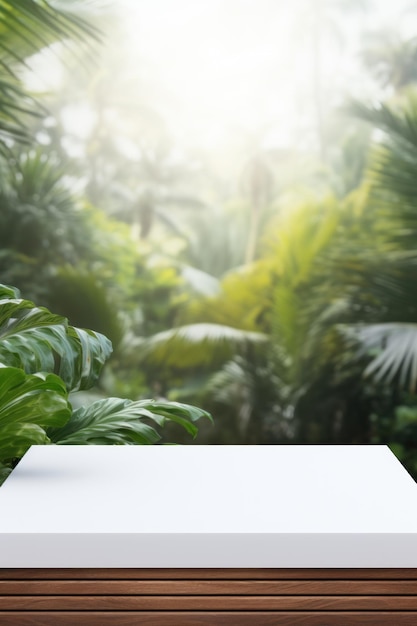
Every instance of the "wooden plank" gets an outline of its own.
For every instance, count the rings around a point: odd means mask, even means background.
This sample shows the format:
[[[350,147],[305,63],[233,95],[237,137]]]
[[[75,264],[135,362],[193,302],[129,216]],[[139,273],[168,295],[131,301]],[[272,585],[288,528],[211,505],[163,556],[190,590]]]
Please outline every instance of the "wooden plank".
[[[0,611],[11,610],[47,611],[52,610],[105,611],[103,610],[124,611],[140,610],[144,611],[157,610],[161,611],[172,610],[182,611],[211,610],[257,611],[268,610],[282,611],[319,610],[342,611],[357,610],[376,610],[417,611],[417,596],[411,596],[247,596],[84,596],[0,596]]]
[[[313,612],[289,613],[257,612],[252,613],[234,612],[208,612],[204,613],[192,612],[187,613],[183,612],[131,612],[127,613],[105,612],[84,613],[80,612],[65,613],[51,612],[26,612],[0,612],[0,622],[2,626],[160,626],[339,626],[405,626],[414,626],[417,622],[417,612],[380,612],[364,613],[360,612],[340,613],[331,612],[327,613]]]
[[[252,581],[206,581],[193,580],[185,581],[176,580],[168,581],[155,580],[151,581],[136,580],[96,581],[59,580],[41,581],[10,581],[2,580],[0,584],[0,595],[137,595],[204,595],[208,594],[215,595],[386,595],[417,595],[417,581],[338,581],[330,581],[326,580],[316,581],[262,581],[258,580]]]
[[[122,579],[142,579],[146,580],[155,579],[230,579],[268,580],[293,579],[362,579],[366,580],[379,579],[386,579],[417,580],[417,568],[361,568],[357,569],[335,568],[327,569],[301,568],[280,568],[274,569],[244,568],[240,569],[196,568],[192,569],[184,568],[179,569],[155,568],[149,569],[129,568],[0,568],[0,580],[39,579],[75,579],[79,580]]]

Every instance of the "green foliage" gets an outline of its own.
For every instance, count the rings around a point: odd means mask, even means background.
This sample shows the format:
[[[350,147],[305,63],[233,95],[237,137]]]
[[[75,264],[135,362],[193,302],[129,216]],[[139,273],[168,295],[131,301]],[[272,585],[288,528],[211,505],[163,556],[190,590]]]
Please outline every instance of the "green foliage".
[[[3,185],[0,190],[0,281],[18,285],[25,297],[37,301],[68,318],[77,326],[96,328],[111,339],[116,349],[123,337],[123,326],[136,323],[137,318],[141,319],[141,327],[134,328],[140,335],[156,332],[173,321],[175,307],[167,307],[167,301],[177,291],[180,281],[176,271],[168,267],[150,267],[147,256],[139,252],[128,226],[109,218],[101,211],[76,201],[65,183],[66,165],[58,161],[53,154],[45,154],[38,150],[22,154],[4,169]],[[117,309],[111,304],[118,301]]]
[[[123,400],[116,397],[96,401],[88,407],[74,411],[70,422],[60,429],[56,429],[48,432],[54,443],[79,445],[86,444],[153,444],[161,439],[161,435],[151,426],[142,420],[154,421],[161,428],[169,421],[180,424],[186,432],[195,437],[197,433],[197,429],[193,422],[204,416],[211,419],[208,413],[197,408],[177,403],[165,403],[148,400],[139,401]]]
[[[8,466],[1,463],[0,464],[0,486],[4,481],[7,477],[8,477],[12,470],[12,468]]]
[[[362,122],[355,120],[355,124],[349,125],[346,114],[342,116],[337,116],[332,144],[335,146],[332,152],[332,157],[330,169],[330,180],[328,172],[324,182],[330,183],[330,187],[339,198],[344,198],[349,194],[360,188],[367,167],[371,134],[371,130]],[[343,119],[343,127],[341,130],[341,123]]]
[[[2,209],[0,215],[0,282],[17,285],[27,297],[45,302],[45,297],[49,290],[49,283],[57,267],[68,264],[79,265],[80,259],[87,258],[93,254],[93,230],[89,223],[87,213],[78,205],[64,180],[67,172],[64,163],[60,162],[51,154],[47,154],[39,150],[20,153],[18,157],[10,158],[3,168],[0,190],[0,201]]]
[[[277,273],[276,268],[270,258],[258,261],[250,265],[229,272],[221,279],[219,293],[208,297],[192,298],[183,308],[181,312],[182,323],[203,322],[233,327],[255,332],[267,332],[269,328],[269,320],[273,297],[273,291]]]
[[[65,318],[51,314],[47,309],[36,307],[32,302],[20,299],[16,289],[0,285],[0,479],[5,480],[12,466],[32,444],[150,444],[155,443],[162,437],[155,428],[142,420],[152,421],[161,428],[169,421],[178,424],[194,438],[198,432],[194,422],[202,417],[212,418],[204,411],[184,404],[157,402],[150,400],[135,402],[113,398],[100,400],[87,407],[73,411],[68,398],[68,391],[91,388],[97,380],[105,360],[111,352],[111,342],[99,333],[70,326]]]
[[[315,331],[318,320],[329,304],[329,299],[337,299],[337,291],[331,294],[328,276],[331,271],[329,265],[329,253],[337,244],[337,230],[340,225],[343,213],[341,208],[335,199],[330,198],[325,201],[310,205],[301,206],[283,218],[279,230],[279,243],[274,253],[279,272],[279,277],[274,292],[275,299],[272,317],[272,330],[273,336],[279,347],[279,358],[282,363],[282,371],[288,383],[297,389],[307,383],[306,372],[311,366],[311,360],[317,358],[317,335]]]
[[[209,433],[210,439],[219,443],[227,443],[231,440],[240,444],[259,444],[286,443],[291,437],[291,425],[283,417],[287,388],[277,373],[269,350],[252,350],[244,356],[239,354],[222,366],[210,379],[205,387],[203,394],[204,404],[216,414],[215,430]]]
[[[256,431],[256,425],[244,434],[238,416],[241,404],[232,393],[230,402],[216,402],[211,386],[206,389],[211,373],[222,367],[238,353],[246,363],[248,355],[251,363],[255,356],[269,353],[269,320],[272,296],[273,271],[270,263],[260,261],[254,264],[227,274],[220,283],[221,290],[218,295],[207,297],[190,296],[180,310],[179,319],[186,323],[155,334],[141,341],[137,347],[140,361],[151,374],[154,368],[152,383],[164,393],[166,380],[169,397],[190,400],[216,412],[219,419],[215,428],[205,431],[206,442],[222,443],[253,440],[252,430]],[[259,415],[265,405],[257,396],[256,402]],[[267,371],[258,367],[259,379]]]
[[[337,325],[358,320],[356,294],[361,293],[359,314],[369,321],[368,309],[378,300],[366,293],[365,260],[360,253],[369,233],[361,231],[367,222],[361,211],[367,196],[365,192],[359,192],[341,201],[330,197],[322,201],[310,202],[281,215],[267,244],[268,260],[253,265],[250,269],[230,275],[222,281],[222,290],[218,297],[204,298],[188,306],[185,316],[200,321],[157,334],[148,340],[146,348],[158,363],[175,367],[211,370],[219,368],[203,392],[200,388],[198,397],[204,400],[204,406],[217,413],[216,442],[230,440],[248,443],[281,442],[342,442],[344,436],[356,441],[366,441],[366,414],[370,402],[367,387],[360,378],[367,363],[356,364],[356,349],[339,330]],[[321,408],[313,416],[311,406]]]
[[[64,41],[70,38],[82,44],[86,40],[97,39],[97,30],[71,12],[62,4],[58,7],[41,0],[3,0],[0,4],[0,152],[15,142],[30,143],[31,137],[28,127],[27,118],[40,115],[43,110],[21,87],[18,76],[18,71],[28,57],[57,41]]]
[[[373,301],[373,319],[365,319],[367,326],[358,328],[357,335],[361,346],[360,355],[366,352],[373,357],[365,372],[375,380],[415,391],[417,381],[417,301],[415,295],[415,281],[417,230],[415,205],[417,198],[417,187],[415,173],[417,166],[417,94],[409,89],[396,104],[367,107],[356,102],[350,106],[356,115],[378,127],[384,132],[383,138],[376,146],[372,156],[369,176],[371,181],[370,209],[373,213],[378,246],[377,259],[366,260],[360,271],[367,287],[368,306]]]
[[[32,443],[49,443],[46,428],[62,426],[70,419],[71,409],[68,399],[68,390],[90,388],[97,380],[105,360],[111,352],[111,345],[108,339],[97,333],[71,327],[65,318],[51,314],[47,309],[36,307],[32,302],[20,299],[16,289],[0,285],[0,461],[11,462],[22,455]]]
[[[70,417],[71,410],[67,397],[65,386],[60,378],[52,374],[42,374],[26,375],[22,369],[0,366],[0,460],[7,461],[21,457],[30,445],[50,443],[45,429],[52,426],[60,426],[66,423]]]
[[[141,335],[146,337],[176,324],[177,315],[185,296],[181,296],[181,280],[176,270],[165,263],[153,265],[149,260],[137,267],[137,279],[135,287],[135,301],[141,312],[141,321],[138,329]]]
[[[53,155],[38,149],[20,153],[16,158],[9,159],[9,167],[2,183],[2,216],[1,243],[3,247],[8,247],[44,262],[50,263],[55,259],[74,263],[83,246],[87,247],[87,241],[82,231],[87,227],[85,218],[68,187],[63,181],[68,173],[68,164],[61,162]]]
[[[410,89],[400,102],[393,106],[384,105],[369,107],[357,102],[351,104],[350,110],[359,117],[377,127],[384,132],[383,139],[375,145],[371,161],[369,176],[372,182],[373,208],[379,220],[378,230],[385,230],[385,240],[390,241],[398,251],[398,247],[414,249],[417,238],[417,225],[415,208],[415,201],[417,197],[417,184],[415,173],[417,158],[417,93]]]
[[[346,442],[392,441],[406,458],[412,458],[406,441],[414,441],[414,416],[394,407],[403,405],[398,388],[414,392],[417,379],[417,301],[415,297],[417,168],[417,96],[403,87],[415,79],[416,40],[374,39],[364,56],[383,83],[397,92],[392,104],[368,107],[356,102],[351,108],[361,120],[341,124],[324,101],[320,50],[334,10],[364,3],[341,0],[314,3],[310,31],[315,44],[312,65],[322,162],[316,166],[308,132],[300,136],[301,148],[250,148],[214,180],[209,162],[184,159],[183,147],[172,145],[161,116],[150,107],[152,92],[128,66],[117,27],[113,28],[113,45],[92,80],[76,71],[57,97],[48,96],[55,120],[36,125],[41,137],[50,142],[48,155],[38,150],[16,151],[16,142],[28,139],[27,120],[43,111],[20,87],[18,75],[26,58],[53,43],[94,34],[78,21],[76,2],[53,2],[59,13],[43,0],[0,1],[0,144],[8,146],[10,159],[0,161],[0,281],[20,286],[26,299],[4,287],[0,302],[0,359],[5,407],[12,392],[17,394],[16,419],[9,423],[5,411],[0,438],[0,477],[5,475],[30,442],[132,444],[158,442],[176,421],[186,436],[195,436],[194,420],[206,414],[190,407],[140,399],[148,386],[157,396],[201,401],[218,415],[216,429],[207,434],[211,443]],[[68,190],[74,165],[56,155],[65,155],[63,109],[67,114],[85,104],[92,114],[90,131],[75,140],[80,155],[75,164],[89,201],[101,209],[76,202]],[[110,337],[116,350],[99,386],[111,395],[125,394],[133,400],[103,399],[71,412],[67,391],[92,388],[110,351],[110,343],[100,333]],[[30,402],[49,401],[44,423]],[[308,178],[314,197],[292,184]],[[379,128],[370,155],[368,149],[372,129],[364,130],[366,124]],[[271,126],[261,144],[270,145],[275,132]],[[227,174],[233,169],[241,171],[240,182]],[[98,332],[80,330],[78,326],[95,328]],[[175,257],[170,268],[163,259]],[[337,197],[327,195],[329,184]],[[31,299],[49,308],[35,307]]]
[[[65,318],[52,314],[45,308],[35,306],[32,302],[10,297],[10,290],[0,290],[0,362],[6,365],[23,369],[27,374],[43,371],[52,372],[60,376],[69,390],[87,389],[94,385],[105,361],[111,353],[111,345],[108,339],[98,333],[69,326]]]
[[[252,332],[227,326],[205,323],[178,327],[156,334],[142,342],[141,347],[143,358],[147,358],[156,362],[183,368],[189,368],[194,365],[209,364],[215,359],[225,360],[233,354],[233,350],[249,343],[263,343],[267,342],[267,336],[261,333]]]
[[[69,265],[58,269],[56,275],[49,282],[49,292],[46,297],[49,307],[68,318],[72,324],[83,327],[90,326],[95,328],[99,332],[106,335],[110,340],[115,351],[123,338],[123,328],[115,307],[110,304],[107,290],[103,286],[100,278],[91,272],[75,269]]]
[[[405,394],[397,395],[394,405],[381,407],[378,413],[374,412],[371,417],[372,427],[372,443],[379,444],[388,442],[391,450],[405,466],[415,479],[417,475],[417,456],[415,451],[417,443],[417,413],[416,398],[415,394]]]
[[[132,237],[130,228],[125,224],[109,217],[102,211],[88,204],[83,209],[85,214],[87,227],[91,236],[89,253],[84,255],[79,259],[82,270],[90,272],[99,277],[101,284],[105,287],[106,291],[123,303],[123,308],[128,309],[132,308],[137,290],[137,284],[145,263],[143,255],[139,253],[138,248]]]
[[[371,377],[378,382],[384,382],[390,385],[397,384],[402,388],[407,388],[411,391],[415,391],[417,380],[417,324],[402,323],[398,322],[393,323],[377,324],[369,325],[358,329],[357,336],[361,346],[361,352],[373,355],[374,357],[365,370],[364,374]]]

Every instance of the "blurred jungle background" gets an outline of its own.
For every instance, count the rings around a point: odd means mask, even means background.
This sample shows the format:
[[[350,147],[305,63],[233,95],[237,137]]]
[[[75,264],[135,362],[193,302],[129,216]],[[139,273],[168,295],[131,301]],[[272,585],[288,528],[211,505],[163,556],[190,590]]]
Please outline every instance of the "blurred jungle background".
[[[113,395],[134,399],[152,397],[191,403],[211,411],[215,424],[202,424],[195,444],[388,444],[416,479],[417,466],[417,2],[373,0],[198,0],[0,0],[0,282],[18,287],[23,296],[68,317],[72,324],[100,331],[112,339],[114,352],[94,393],[74,395],[73,404]]]

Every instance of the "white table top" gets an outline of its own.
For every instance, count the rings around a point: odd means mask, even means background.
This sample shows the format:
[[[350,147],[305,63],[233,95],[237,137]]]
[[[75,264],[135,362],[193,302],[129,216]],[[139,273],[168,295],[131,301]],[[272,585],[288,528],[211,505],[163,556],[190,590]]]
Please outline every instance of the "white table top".
[[[0,490],[0,567],[417,567],[417,485],[386,446],[50,446],[32,446]]]

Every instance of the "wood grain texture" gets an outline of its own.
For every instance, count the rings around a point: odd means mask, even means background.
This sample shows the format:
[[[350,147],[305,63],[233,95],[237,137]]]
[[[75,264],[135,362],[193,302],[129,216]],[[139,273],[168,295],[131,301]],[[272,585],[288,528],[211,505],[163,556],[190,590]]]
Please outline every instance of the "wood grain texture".
[[[131,581],[113,580],[85,581],[72,580],[24,581],[11,581],[1,580],[0,585],[0,595],[158,595],[317,595],[417,595],[417,581],[388,581],[380,580],[376,581],[322,580],[277,581],[247,580],[243,581],[173,580],[155,580],[149,581],[139,580]]]
[[[102,579],[113,580],[117,579],[142,580],[204,579],[253,580],[259,579],[263,580],[320,579],[376,580],[383,579],[417,580],[417,568],[362,568],[358,569],[334,568],[321,569],[309,568],[267,568],[263,569],[255,568],[230,569],[207,568],[182,568],[178,569],[156,568],[151,569],[135,568],[0,568],[0,580],[38,579],[43,580],[59,579],[98,580]]]
[[[413,612],[375,612],[371,613],[351,612],[334,613],[304,612],[300,613],[244,612],[192,612],[188,613],[182,612],[145,612],[141,613],[135,612],[118,613],[114,612],[96,612],[92,613],[74,612],[70,613],[50,612],[16,612],[10,613],[0,612],[0,626],[360,626],[415,626],[417,622],[417,614]]]
[[[211,569],[154,570],[142,569],[0,569],[0,626],[273,626],[285,625],[300,626],[417,626],[417,569],[333,569],[329,570],[297,569],[247,569],[243,570]]]
[[[188,611],[219,611],[223,610],[244,611],[295,611],[306,610],[315,611],[319,610],[324,611],[375,610],[416,611],[416,625],[417,623],[417,596],[250,596],[196,596],[192,597],[180,596],[25,596],[0,596],[0,611],[11,610],[38,610],[47,611],[56,610],[69,611],[73,610],[84,611],[103,611],[107,610],[128,611],[136,610],[148,611],[152,610],[163,611],[167,610]]]

